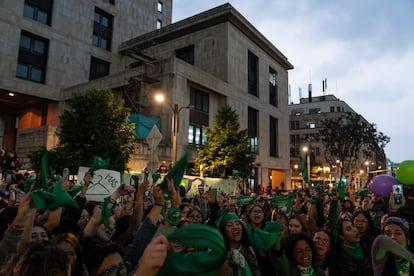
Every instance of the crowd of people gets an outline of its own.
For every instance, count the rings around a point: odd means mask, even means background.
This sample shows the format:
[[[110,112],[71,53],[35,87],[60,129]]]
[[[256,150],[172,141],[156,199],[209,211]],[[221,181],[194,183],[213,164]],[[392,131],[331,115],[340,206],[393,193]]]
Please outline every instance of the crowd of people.
[[[236,275],[299,275],[303,276],[336,275],[399,275],[413,275],[414,254],[410,246],[410,225],[404,218],[400,217],[393,198],[380,198],[375,195],[363,194],[353,200],[333,190],[325,191],[319,187],[293,191],[280,191],[276,193],[243,194],[242,190],[229,193],[218,193],[216,189],[200,187],[197,195],[189,197],[180,192],[178,185],[171,179],[167,179],[168,192],[146,179],[135,187],[123,184],[101,202],[88,201],[86,193],[91,182],[91,172],[86,172],[81,185],[71,197],[76,204],[56,205],[39,208],[38,193],[27,188],[27,181],[3,180],[7,192],[3,196],[0,208],[0,275]],[[69,194],[73,189],[73,183],[64,175],[61,182],[51,183],[52,189],[61,189]],[[17,192],[23,195],[16,197]]]

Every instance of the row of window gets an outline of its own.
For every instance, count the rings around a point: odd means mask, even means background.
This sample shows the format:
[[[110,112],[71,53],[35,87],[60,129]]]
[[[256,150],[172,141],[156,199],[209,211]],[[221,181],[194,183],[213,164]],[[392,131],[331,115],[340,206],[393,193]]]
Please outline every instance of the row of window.
[[[338,106],[330,106],[330,112],[344,112],[344,107]],[[298,109],[296,110],[291,111],[291,115],[299,116],[306,113],[304,109]],[[320,108],[310,108],[308,114],[314,114],[321,113],[321,112]]]
[[[305,128],[310,129],[318,128],[317,127],[319,123],[319,120],[311,119],[313,120],[307,120],[304,122],[305,126]],[[291,130],[300,129],[300,121],[298,120],[293,120],[295,121],[290,121],[290,128]]]
[[[248,89],[248,93],[255,96],[258,96],[258,57],[248,50],[248,84],[247,82]],[[274,106],[278,108],[278,99],[277,72],[273,69],[269,67],[268,77],[269,83],[269,103]],[[185,61],[190,64],[194,65],[194,50],[195,52],[194,44],[186,47],[175,50],[175,56]]]
[[[248,89],[248,93],[255,96],[258,96],[259,84],[259,59],[255,54],[248,50],[248,75],[247,77],[248,81],[247,85]],[[278,95],[277,76],[277,72],[269,66],[268,76],[269,98],[269,104],[274,105],[272,106],[278,107]]]
[[[47,64],[47,57],[49,44],[49,40],[28,32],[22,30],[20,38],[18,60],[16,70],[16,77],[40,83],[45,83],[45,79]],[[92,44],[96,46],[107,50],[111,50],[111,44],[113,24],[113,16],[98,8],[95,8],[94,17],[94,25],[92,39]],[[23,15],[44,24],[50,25],[53,0],[47,0],[41,1],[35,0],[25,0],[23,12]],[[103,77],[109,74],[110,64],[103,60],[91,56],[90,71],[89,79],[91,80]],[[110,1],[111,4],[115,4],[115,1]]]
[[[202,145],[206,142],[206,134],[202,127],[208,126],[209,120],[209,94],[191,86],[190,93],[190,105],[193,107],[190,111],[188,134],[188,144],[199,146]],[[251,107],[248,107],[248,129],[249,147],[251,153],[258,153],[258,139],[259,111]],[[276,157],[278,156],[278,119],[271,116],[269,118],[270,122],[269,129],[269,155]]]
[[[47,57],[49,44],[48,40],[31,33],[25,31],[21,31],[18,59],[16,70],[16,77],[40,83],[44,83],[45,79],[47,63]],[[91,56],[90,71],[89,79],[91,80],[103,77],[109,74],[110,64],[105,61]]]
[[[309,134],[306,134],[301,137],[299,134],[294,134],[290,135],[290,144],[302,144],[304,141],[309,142],[318,142],[320,141],[320,137],[318,133],[313,133]]]

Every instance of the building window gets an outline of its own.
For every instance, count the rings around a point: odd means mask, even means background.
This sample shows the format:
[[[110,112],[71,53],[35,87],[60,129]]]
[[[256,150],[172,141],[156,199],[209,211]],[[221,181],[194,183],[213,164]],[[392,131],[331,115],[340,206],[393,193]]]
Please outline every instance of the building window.
[[[271,68],[269,68],[269,103],[274,106],[276,107],[278,106],[277,81],[277,75],[276,71]]]
[[[160,29],[162,26],[162,21],[159,19],[158,18],[156,25],[156,29]]]
[[[295,129],[299,129],[299,121],[290,121],[290,129],[293,129],[291,130]]]
[[[202,127],[208,126],[209,120],[209,94],[202,91],[194,87],[190,87],[190,105],[193,107],[190,110],[190,114],[188,134],[188,143],[195,145],[203,145],[206,141],[206,134]]]
[[[36,82],[43,83],[45,82],[45,76],[47,64],[47,60],[48,46],[49,41],[45,39],[30,33],[23,31],[21,33],[19,49],[18,62],[16,72],[16,77],[29,80]]]
[[[316,128],[316,121],[314,120],[310,120],[312,121],[307,121],[305,122],[306,126],[306,128],[308,128],[312,129]]]
[[[194,45],[191,45],[186,47],[178,49],[175,51],[176,57],[187,62],[188,63],[194,65]]]
[[[205,144],[206,140],[207,140],[206,136],[206,132],[203,130],[203,126],[189,124],[188,135],[188,144],[197,145],[201,145]]]
[[[258,96],[258,57],[255,55],[250,51],[248,51],[248,93],[255,96]]]
[[[23,15],[26,17],[30,18],[39,22],[43,24],[50,25],[51,21],[51,14],[52,10],[53,2],[52,0],[45,0],[41,1],[37,0],[25,0],[24,4]]]
[[[321,108],[310,108],[309,110],[309,114],[316,114],[321,112],[320,109]]]
[[[270,117],[269,136],[270,141],[269,142],[269,152],[270,156],[277,157],[278,155],[278,119],[271,116]]]
[[[95,57],[91,57],[90,69],[90,73],[89,80],[93,80],[96,79],[109,75],[110,63],[103,60],[99,59]]]
[[[339,106],[337,106],[337,112],[341,112],[341,107]]]
[[[299,144],[300,142],[300,135],[298,134],[294,134],[296,135],[290,135],[290,143],[293,144]]]
[[[330,112],[335,112],[335,107],[333,106],[330,107]]]
[[[164,12],[163,11],[163,3],[160,1],[158,1],[157,7],[157,11],[160,13]]]
[[[113,16],[98,8],[95,8],[94,17],[94,24],[92,40],[92,44],[103,49],[110,50],[111,48],[111,43],[113,24]]]
[[[250,152],[253,153],[257,153],[258,151],[258,110],[255,109],[251,107],[248,107],[248,132],[249,142]]]

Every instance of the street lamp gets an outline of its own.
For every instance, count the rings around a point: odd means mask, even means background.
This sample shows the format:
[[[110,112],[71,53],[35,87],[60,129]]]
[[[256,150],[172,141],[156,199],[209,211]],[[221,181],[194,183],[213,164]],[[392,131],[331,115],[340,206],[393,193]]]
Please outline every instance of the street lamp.
[[[311,152],[310,145],[308,146],[304,146],[302,147],[302,151],[305,152],[306,156],[307,169],[308,175],[308,181],[311,182],[311,174],[310,167],[311,169],[310,162],[310,154]]]
[[[177,159],[177,137],[179,129],[179,113],[184,109],[192,108],[192,105],[186,105],[188,106],[179,107],[177,103],[173,105],[169,103],[168,104],[172,111],[172,128],[171,128],[173,136],[172,158],[172,163],[176,165]],[[165,96],[162,94],[156,94],[155,97],[155,101],[159,103],[161,103],[165,102]]]

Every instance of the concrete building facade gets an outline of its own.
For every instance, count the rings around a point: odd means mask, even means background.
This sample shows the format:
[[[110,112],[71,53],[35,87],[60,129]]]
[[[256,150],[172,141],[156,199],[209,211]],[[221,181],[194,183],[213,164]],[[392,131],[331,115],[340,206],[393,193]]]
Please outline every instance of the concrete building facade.
[[[89,81],[103,73],[116,74],[125,69],[118,52],[119,45],[126,40],[156,29],[161,24],[167,25],[171,23],[172,9],[172,1],[122,1],[108,0],[70,1],[6,0],[0,2],[0,57],[0,125],[0,145],[9,150],[14,150],[23,157],[40,146],[53,147],[57,141],[54,134],[59,121],[58,117],[64,107],[64,101],[67,97],[63,90]]]
[[[300,162],[299,157],[308,158],[311,182],[322,184],[330,184],[339,182],[340,172],[339,166],[344,167],[345,176],[354,181],[353,183],[355,191],[366,184],[370,171],[377,168],[378,164],[382,164],[385,160],[372,160],[364,155],[361,150],[358,160],[353,164],[341,164],[332,160],[327,153],[319,133],[322,126],[322,121],[331,119],[344,118],[350,113],[357,114],[347,103],[339,99],[333,95],[312,96],[311,91],[308,98],[301,98],[299,104],[289,104],[290,124],[290,161],[292,181],[292,188],[302,188],[305,184],[301,175],[299,166]],[[361,118],[368,123],[363,117]]]
[[[53,36],[64,40],[65,34],[50,36],[42,34],[50,39],[49,48],[56,44],[56,49],[62,46],[62,51],[56,50],[57,54],[48,54],[48,65],[54,63],[55,68],[48,70],[45,85],[16,78],[16,69],[0,79],[1,89],[6,92],[13,91],[39,98],[45,102],[47,117],[44,125],[29,124],[25,129],[21,119],[25,114],[19,115],[19,125],[16,138],[16,148],[24,152],[20,138],[25,130],[30,131],[30,136],[34,137],[36,131],[46,133],[43,144],[54,144],[53,131],[58,124],[57,117],[65,106],[65,101],[74,93],[81,93],[91,87],[112,89],[117,99],[123,98],[134,113],[161,118],[161,133],[163,137],[157,149],[158,160],[172,161],[173,149],[172,125],[173,107],[179,107],[176,150],[178,158],[184,151],[184,147],[190,145],[193,150],[192,160],[196,155],[196,150],[204,141],[203,126],[212,126],[217,110],[228,103],[239,115],[241,129],[248,129],[251,148],[257,155],[251,182],[255,185],[266,185],[270,180],[274,187],[286,188],[282,183],[290,183],[289,149],[288,80],[288,70],[294,68],[288,59],[236,10],[231,5],[226,4],[172,24],[160,26],[159,7],[147,6],[155,9],[151,26],[138,22],[129,23],[141,10],[116,1],[114,7],[107,1],[88,1],[86,14],[80,20],[86,20],[79,31],[72,30],[72,35],[84,32],[81,40],[69,39],[65,42],[53,41]],[[90,16],[104,16],[113,15],[114,35],[110,51],[93,45],[94,25]],[[138,140],[139,146],[129,165],[131,169],[140,171],[148,165],[152,150],[146,140]],[[154,101],[154,94],[161,91],[167,96],[168,105],[157,105]],[[166,14],[162,22],[171,22],[171,6],[169,1],[162,1]],[[7,62],[9,67],[15,66],[19,55],[15,53]],[[93,57],[99,62],[93,79],[91,74]],[[17,32],[24,27],[10,23]],[[115,36],[115,24],[123,32]],[[21,8],[14,7],[14,14],[21,14]],[[100,35],[105,37],[105,33],[97,29],[99,42]],[[27,91],[15,84],[27,85]],[[109,71],[105,71],[105,64],[110,64]],[[19,45],[18,35],[13,46]],[[42,118],[40,109],[35,117]],[[54,91],[49,93],[41,93],[49,89]],[[8,78],[10,85],[4,85]],[[12,1],[7,1],[11,7]],[[88,23],[88,28],[82,28]],[[25,144],[27,152],[29,147]]]

